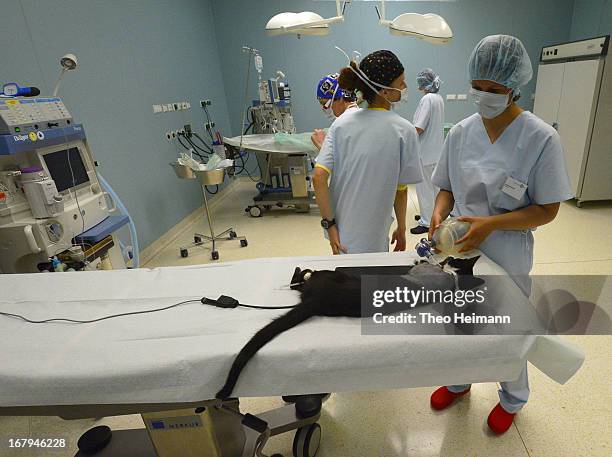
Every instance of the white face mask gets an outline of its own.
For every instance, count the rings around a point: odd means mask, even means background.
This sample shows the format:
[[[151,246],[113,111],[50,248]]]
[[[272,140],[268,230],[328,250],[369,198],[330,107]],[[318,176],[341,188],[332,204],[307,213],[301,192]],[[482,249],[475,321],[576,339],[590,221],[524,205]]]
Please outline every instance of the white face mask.
[[[331,108],[332,107],[325,109],[324,112],[326,116],[329,120],[333,122],[337,117]]]
[[[393,106],[397,103],[403,102],[407,102],[408,98],[408,88],[400,89],[391,87],[383,85],[379,83],[375,83],[365,76],[361,70],[357,70],[353,69],[353,67],[349,65],[349,68],[367,85],[376,93],[384,99]],[[388,99],[378,92],[382,89],[393,90],[400,92],[400,98],[397,102],[393,102]],[[375,84],[378,88],[374,87]]]
[[[471,88],[469,92],[473,103],[477,106],[479,114],[484,118],[488,119],[492,119],[503,113],[509,105],[509,94],[497,94],[481,91]]]

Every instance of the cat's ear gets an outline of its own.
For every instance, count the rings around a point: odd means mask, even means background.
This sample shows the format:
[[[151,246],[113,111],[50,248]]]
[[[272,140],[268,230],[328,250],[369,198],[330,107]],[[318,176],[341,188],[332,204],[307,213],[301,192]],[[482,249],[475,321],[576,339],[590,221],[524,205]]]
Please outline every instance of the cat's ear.
[[[473,275],[473,268],[476,263],[481,256],[476,256],[476,257],[465,259],[449,258],[448,263],[451,267],[455,269],[458,275]]]

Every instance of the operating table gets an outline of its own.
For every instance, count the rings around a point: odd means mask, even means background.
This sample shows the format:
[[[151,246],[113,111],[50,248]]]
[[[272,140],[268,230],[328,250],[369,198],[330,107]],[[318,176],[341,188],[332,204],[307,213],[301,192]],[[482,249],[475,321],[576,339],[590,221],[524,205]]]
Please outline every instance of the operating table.
[[[95,456],[131,457],[264,456],[265,441],[272,435],[297,429],[293,452],[299,456],[314,456],[320,440],[320,397],[302,396],[306,393],[358,391],[514,380],[528,361],[559,383],[565,383],[580,367],[585,356],[580,349],[557,337],[529,335],[488,336],[362,335],[358,318],[315,318],[284,333],[263,348],[245,369],[234,392],[237,397],[225,402],[213,399],[238,351],[255,332],[284,310],[222,309],[193,302],[162,312],[109,319],[92,324],[53,323],[36,325],[0,315],[0,416],[33,415],[59,416],[66,419],[142,414],[146,429],[114,432],[109,444]],[[0,275],[0,311],[22,314],[31,319],[66,318],[85,320],[118,313],[147,310],[203,297],[231,296],[243,303],[265,306],[296,305],[300,296],[286,286],[295,267],[330,270],[337,266],[410,265],[416,257],[408,252],[341,256],[263,259],[184,267],[31,275]],[[240,412],[238,397],[296,395],[298,402],[254,417]],[[484,256],[477,262],[475,274],[503,274],[501,268]],[[523,294],[511,283],[506,294],[519,301]]]

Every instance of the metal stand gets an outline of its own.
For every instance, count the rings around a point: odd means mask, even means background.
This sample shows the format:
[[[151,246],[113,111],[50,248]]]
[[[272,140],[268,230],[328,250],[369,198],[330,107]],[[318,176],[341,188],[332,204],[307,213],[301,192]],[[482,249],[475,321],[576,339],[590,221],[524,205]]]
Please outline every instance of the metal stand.
[[[189,247],[194,247],[201,246],[208,242],[212,243],[212,247],[211,256],[212,260],[219,260],[219,253],[216,248],[216,242],[222,240],[239,240],[241,247],[249,246],[246,237],[237,235],[233,227],[231,227],[218,234],[214,234],[214,229],[213,222],[208,204],[205,186],[202,185],[201,188],[204,200],[206,214],[210,231],[210,236],[198,233],[194,233],[194,242],[187,247],[181,247],[180,252],[181,257],[186,258],[189,254]]]

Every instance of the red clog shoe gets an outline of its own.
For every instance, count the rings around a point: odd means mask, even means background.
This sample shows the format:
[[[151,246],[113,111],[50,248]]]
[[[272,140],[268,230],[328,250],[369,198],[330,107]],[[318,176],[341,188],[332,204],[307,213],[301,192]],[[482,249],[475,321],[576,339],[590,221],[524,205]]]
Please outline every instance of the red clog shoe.
[[[442,410],[446,408],[452,404],[456,399],[469,393],[470,389],[469,388],[462,392],[456,393],[449,391],[447,387],[444,386],[439,388],[434,392],[432,394],[430,400],[431,407],[436,410]]]
[[[489,415],[487,422],[489,427],[494,433],[498,434],[502,434],[506,432],[510,427],[516,414],[509,413],[505,411],[499,402]]]

